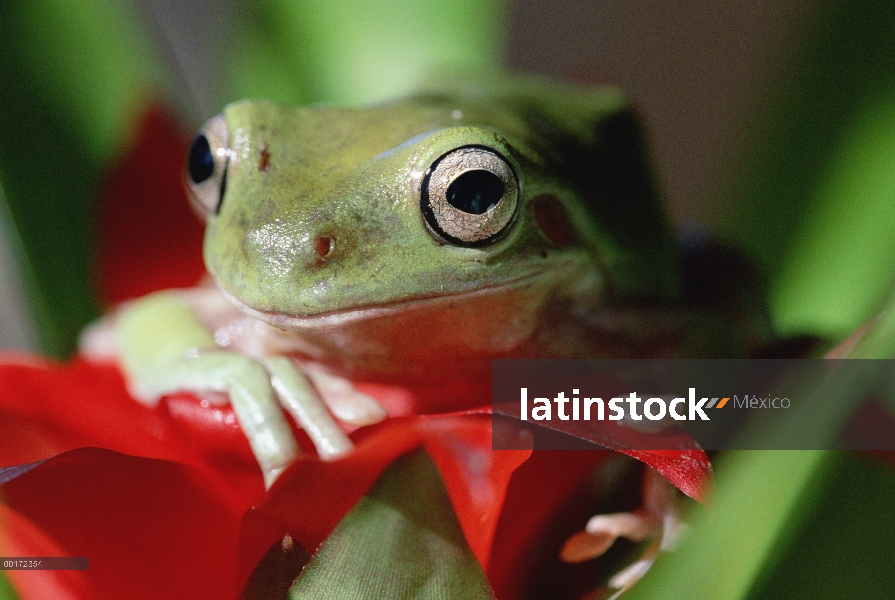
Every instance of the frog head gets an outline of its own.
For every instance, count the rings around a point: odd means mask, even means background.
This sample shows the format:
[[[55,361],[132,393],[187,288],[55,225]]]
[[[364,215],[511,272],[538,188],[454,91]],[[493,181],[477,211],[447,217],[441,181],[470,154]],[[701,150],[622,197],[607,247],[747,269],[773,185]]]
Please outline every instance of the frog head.
[[[673,301],[679,291],[675,240],[658,200],[635,122],[623,96],[613,88],[583,89],[516,80],[485,85],[461,85],[370,108],[286,107],[266,102],[239,102],[205,125],[190,151],[187,174],[194,206],[207,222],[204,252],[207,268],[222,290],[242,309],[281,329],[304,332],[397,316],[417,315],[408,327],[392,317],[387,336],[379,329],[366,331],[391,342],[412,327],[424,345],[432,338],[451,338],[466,350],[485,340],[488,354],[503,354],[531,336],[557,301],[590,306],[643,301]],[[357,341],[342,343],[341,351],[358,354]],[[394,350],[378,349],[382,356],[394,361]]]

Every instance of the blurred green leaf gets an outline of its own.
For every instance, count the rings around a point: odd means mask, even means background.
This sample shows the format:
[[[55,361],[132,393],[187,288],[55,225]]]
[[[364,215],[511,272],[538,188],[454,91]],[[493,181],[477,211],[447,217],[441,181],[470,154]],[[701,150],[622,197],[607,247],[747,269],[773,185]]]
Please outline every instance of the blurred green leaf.
[[[853,455],[837,455],[822,488],[817,491],[818,495],[803,512],[809,512],[806,521],[790,539],[785,557],[775,564],[767,566],[754,591],[747,597],[751,600],[769,600],[783,598],[790,600],[839,600],[843,598],[860,598],[864,600],[886,600],[892,598],[895,587],[895,569],[892,564],[895,553],[895,513],[892,509],[892,500],[895,496],[895,472],[890,468],[872,464]]]
[[[841,344],[830,352],[830,356],[836,358],[875,359],[895,358],[895,294],[889,300],[882,312],[862,326]]]
[[[496,0],[345,0],[341,2],[273,0],[265,3],[243,2],[245,38],[234,46],[231,98],[262,97],[291,103],[320,102],[355,104],[402,96],[416,88],[424,79],[441,70],[481,72],[499,68],[503,42],[503,1]]]
[[[745,248],[769,277],[771,310],[780,333],[814,332],[839,341],[879,311],[895,282],[895,44],[895,4],[882,0],[859,3],[837,0],[824,7],[797,60],[789,60],[775,103],[765,113],[764,133],[749,151],[752,159],[733,186],[732,203],[739,208],[730,220],[729,235]],[[867,503],[861,487],[891,496],[887,474],[871,476],[834,452],[729,452],[717,462],[717,492],[706,513],[694,519],[694,530],[678,550],[660,559],[643,581],[625,598],[727,600],[754,598],[824,598],[865,597],[861,580],[889,561],[883,557],[895,539],[891,516],[881,517],[876,502]],[[876,318],[853,343],[850,356],[892,357],[894,315],[891,310]],[[837,584],[807,586],[806,580],[826,566],[852,569]],[[869,586],[872,597],[886,597],[882,590],[895,588],[895,570]],[[855,569],[853,558],[840,558],[872,543],[877,546],[867,554],[873,561]],[[882,526],[868,533],[865,507]],[[864,524],[860,534],[842,532]],[[827,571],[823,580],[835,578],[838,571]],[[821,534],[819,528],[832,521],[835,525]]]
[[[4,190],[13,227],[21,241],[21,262],[46,351],[60,357],[72,349],[78,331],[95,315],[90,283],[92,208],[100,173],[129,135],[135,112],[168,86],[167,77],[146,36],[146,28],[129,5],[106,0],[15,0],[0,4],[0,184]],[[501,3],[495,0],[481,2],[359,1],[332,3],[316,1],[297,3],[283,0],[260,4],[247,3],[231,49],[232,97],[260,96],[293,104],[318,101],[353,102],[402,94],[435,68],[478,69],[497,67],[501,44]]]
[[[804,509],[821,487],[824,474],[828,471],[832,453],[819,451],[741,451],[726,454],[717,464],[717,490],[705,511],[693,518],[693,527],[680,548],[660,558],[644,579],[626,596],[625,600],[678,600],[682,598],[697,598],[701,600],[737,600],[744,598],[762,572],[790,537],[805,514]]]
[[[764,134],[749,150],[752,160],[734,186],[732,201],[740,210],[730,221],[730,235],[749,251],[770,278],[772,312],[781,334],[813,332],[838,341],[876,313],[895,282],[895,43],[895,4],[887,0],[856,2],[837,0],[824,5],[798,59],[788,61],[779,90],[767,92],[772,100],[765,114]]]
[[[798,238],[793,244],[775,277],[770,298],[782,333],[812,331],[837,339],[849,333],[873,315],[888,294],[895,279],[895,80],[893,85],[852,117],[852,122],[825,172],[817,179],[814,204],[801,226]]]
[[[16,0],[0,3],[0,178],[13,224],[21,241],[22,259],[33,306],[40,322],[43,345],[48,352],[59,357],[71,350],[78,332],[95,313],[90,287],[91,213],[100,171],[127,138],[134,114],[150,97],[150,90],[157,89],[161,70],[153,57],[138,20],[124,4],[108,0]]]
[[[0,600],[19,600],[17,596],[9,583],[6,577],[0,572]]]
[[[320,548],[290,590],[289,599],[338,600],[361,600],[369,598],[399,598],[405,600],[437,598],[494,599],[487,577],[468,546],[437,468],[422,450],[399,459],[384,472],[374,486],[342,520]]]

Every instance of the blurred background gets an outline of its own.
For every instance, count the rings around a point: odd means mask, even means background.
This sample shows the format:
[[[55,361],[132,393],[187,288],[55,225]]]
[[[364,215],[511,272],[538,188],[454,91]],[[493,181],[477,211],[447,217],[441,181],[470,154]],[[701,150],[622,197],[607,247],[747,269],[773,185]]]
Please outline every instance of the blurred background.
[[[709,200],[717,195],[718,179],[733,160],[742,133],[763,103],[767,103],[781,73],[780,65],[792,58],[820,6],[810,0],[732,1],[721,3],[665,1],[643,2],[576,0],[518,0],[505,3],[505,20],[494,30],[500,37],[493,42],[498,61],[509,69],[586,82],[617,84],[633,98],[646,118],[656,160],[676,218],[711,223],[718,218],[718,208]],[[227,40],[232,27],[238,27],[238,7],[232,2],[137,0],[141,11],[180,69],[184,83],[200,114],[197,124],[220,111],[226,77]],[[416,65],[412,63],[393,81],[388,81],[388,69],[372,69],[354,89],[342,93],[346,102],[372,101],[406,92],[421,73],[405,72]],[[438,21],[416,23],[421,35],[442,38]],[[402,52],[402,43],[395,43],[395,52]],[[384,56],[383,61],[404,59]],[[352,60],[348,50],[344,61]]]
[[[111,27],[99,25],[100,34],[113,39],[108,50],[126,63],[108,70],[133,68],[133,74],[112,73],[122,87],[148,84],[176,109],[188,130],[194,130],[231,100],[258,95],[292,103],[324,100],[354,104],[398,96],[411,89],[435,65],[486,68],[497,63],[516,70],[580,81],[617,84],[629,94],[644,116],[658,173],[665,188],[670,209],[679,222],[698,223],[712,230],[721,229],[726,205],[736,200],[722,190],[745,157],[745,138],[754,133],[756,119],[775,101],[774,91],[803,45],[807,33],[826,8],[815,0],[733,1],[723,3],[666,1],[640,2],[574,0],[447,3],[454,22],[448,23],[438,9],[421,9],[412,2],[372,3],[336,3],[328,10],[324,3],[304,2],[306,13],[278,18],[306,19],[309,23],[294,28],[316,37],[341,29],[330,41],[304,40],[304,49],[318,56],[322,69],[351,71],[341,77],[319,76],[306,64],[284,66],[264,53],[300,52],[279,41],[289,28],[272,22],[277,10],[259,11],[234,0],[137,0],[116,4]],[[57,37],[77,2],[6,2],[7,26],[26,21],[38,31],[5,55],[20,56],[29,43],[41,49],[49,64],[26,64],[22,78],[50,71],[73,77],[96,50],[78,46],[77,33]],[[0,253],[0,347],[39,349],[40,343],[34,312],[22,287],[24,281],[13,255],[22,246],[6,214]],[[93,19],[109,18],[110,4],[98,2],[84,14],[70,15],[68,24],[86,29],[80,33],[88,38]],[[121,115],[118,123],[102,123],[107,138],[121,138],[128,116]],[[103,140],[105,157],[120,152],[121,141]],[[11,31],[5,43],[13,44],[24,35]],[[71,345],[64,338],[50,343],[63,350]],[[18,100],[7,91],[7,105]],[[119,106],[134,101],[118,98]],[[74,73],[65,74],[67,60]],[[74,47],[53,49],[67,42]],[[127,33],[129,40],[114,39]]]
[[[101,304],[95,287],[97,199],[110,172],[129,178],[154,173],[156,158],[181,165],[183,153],[153,158],[122,172],[117,166],[133,145],[148,105],[164,106],[186,138],[230,101],[257,96],[292,104],[373,102],[405,94],[438,67],[483,72],[501,67],[591,83],[615,83],[625,90],[640,109],[669,210],[679,224],[695,225],[735,245],[753,260],[767,280],[771,314],[781,334],[813,333],[838,343],[878,314],[860,357],[895,358],[892,288],[895,281],[895,4],[891,0],[655,1],[515,0],[269,0],[257,3],[246,0],[4,0],[0,12],[0,347],[36,350],[59,357],[68,356],[83,325],[98,315]],[[891,457],[818,452],[733,452],[716,459],[717,487],[710,513],[700,513],[685,546],[657,564],[630,599],[895,598],[895,477]]]

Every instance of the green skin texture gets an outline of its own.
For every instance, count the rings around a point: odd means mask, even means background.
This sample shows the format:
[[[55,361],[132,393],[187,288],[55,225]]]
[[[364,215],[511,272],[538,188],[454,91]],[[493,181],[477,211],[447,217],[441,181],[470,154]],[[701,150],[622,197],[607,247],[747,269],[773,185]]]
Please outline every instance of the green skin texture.
[[[266,102],[240,102],[225,108],[230,150],[224,195],[218,210],[206,214],[205,262],[231,312],[207,309],[206,298],[220,293],[211,289],[198,299],[186,293],[164,292],[137,301],[120,310],[115,325],[118,351],[135,395],[150,404],[174,390],[226,392],[269,484],[299,452],[282,413],[286,410],[310,433],[321,456],[332,459],[352,447],[329,413],[355,424],[371,423],[386,416],[373,400],[355,392],[354,416],[334,409],[321,381],[307,374],[319,368],[340,384],[363,380],[402,385],[450,400],[465,392],[476,402],[486,401],[480,385],[496,357],[668,356],[690,343],[681,337],[680,284],[676,241],[649,183],[641,146],[611,139],[601,126],[627,112],[626,99],[613,88],[581,89],[513,79],[484,85],[448,84],[451,92],[435,91],[369,109],[289,108]],[[496,242],[472,248],[459,247],[441,240],[428,226],[420,208],[421,182],[432,163],[452,149],[470,145],[488,146],[507,158],[518,176],[520,192],[515,218]],[[547,195],[559,200],[573,233],[559,244],[537,225],[533,201]],[[213,331],[239,319],[256,333],[224,349],[216,344]],[[333,240],[331,252],[321,258],[314,241],[325,235]],[[627,158],[615,158],[615,146],[624,146]],[[602,171],[590,167],[597,163],[610,165]],[[617,179],[603,187],[600,177]]]
[[[550,173],[532,147],[531,130],[515,112],[455,101],[428,106],[426,101],[409,101],[366,110],[296,109],[252,101],[229,106],[224,112],[235,142],[228,172],[226,199],[219,213],[209,220],[204,254],[209,270],[224,289],[255,310],[305,316],[343,311],[471,290],[511,281],[543,267],[533,256],[554,250],[526,215],[503,240],[484,248],[458,248],[441,242],[428,232],[419,207],[419,184],[426,169],[441,155],[460,146],[476,144],[492,147],[516,162],[517,172],[523,173],[525,188],[570,196],[571,191]],[[611,271],[626,258],[597,223],[588,223],[581,233],[587,250],[600,253]],[[316,258],[313,241],[324,233],[336,237],[335,254],[323,264]],[[620,98],[609,91],[593,100],[607,113],[620,109]],[[618,273],[613,279],[618,286],[653,286],[659,278],[635,281]],[[261,148],[270,152],[270,171],[258,170]],[[452,110],[461,110],[464,118],[452,119]]]

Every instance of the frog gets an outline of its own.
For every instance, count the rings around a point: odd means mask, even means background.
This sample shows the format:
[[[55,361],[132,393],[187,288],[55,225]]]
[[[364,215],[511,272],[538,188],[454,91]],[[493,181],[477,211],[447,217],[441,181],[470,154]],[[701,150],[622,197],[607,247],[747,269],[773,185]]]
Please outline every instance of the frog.
[[[307,433],[320,459],[335,460],[352,450],[349,429],[371,425],[401,414],[457,410],[489,403],[491,360],[502,358],[616,358],[714,355],[705,340],[731,347],[728,319],[692,309],[687,300],[681,244],[661,199],[637,117],[627,97],[614,87],[584,87],[512,78],[431,86],[410,97],[370,107],[291,107],[260,100],[232,103],[200,130],[190,148],[184,175],[192,206],[206,225],[203,253],[210,281],[193,289],[158,292],[121,307],[100,334],[96,328],[81,343],[86,353],[113,352],[119,359],[133,397],[151,407],[174,392],[194,392],[217,404],[230,403],[268,486],[303,452],[290,428],[289,417]],[[404,403],[385,407],[369,387],[402,389]]]

